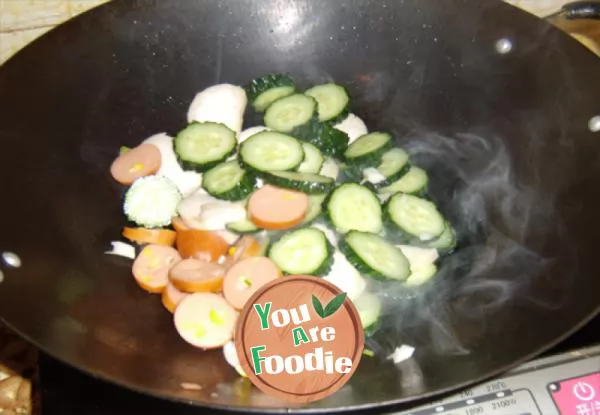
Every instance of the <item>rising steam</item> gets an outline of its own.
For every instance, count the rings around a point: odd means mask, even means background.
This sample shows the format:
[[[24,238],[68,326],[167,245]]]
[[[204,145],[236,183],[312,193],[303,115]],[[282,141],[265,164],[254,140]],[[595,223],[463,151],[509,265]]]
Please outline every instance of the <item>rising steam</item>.
[[[414,341],[431,347],[437,354],[468,354],[478,341],[461,331],[468,324],[484,325],[486,316],[499,310],[513,301],[537,301],[528,288],[532,279],[551,263],[552,259],[530,248],[526,241],[533,232],[550,223],[557,224],[550,200],[543,200],[544,195],[537,194],[533,187],[517,180],[509,151],[502,139],[466,134],[451,138],[428,133],[412,135],[401,145],[409,152],[414,163],[426,169],[430,176],[430,195],[455,228],[459,243],[455,252],[441,261],[436,279],[429,285],[410,290],[392,283],[380,284],[372,289],[385,301],[385,314],[380,331],[387,334],[374,337],[378,347],[396,347],[398,343]],[[555,306],[551,304],[539,304],[548,307]]]

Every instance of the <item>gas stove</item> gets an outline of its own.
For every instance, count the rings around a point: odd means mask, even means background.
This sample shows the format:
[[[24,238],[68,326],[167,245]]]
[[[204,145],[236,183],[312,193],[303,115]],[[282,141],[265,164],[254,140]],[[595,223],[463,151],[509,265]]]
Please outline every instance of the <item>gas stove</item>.
[[[555,348],[535,359],[522,365],[499,377],[444,398],[415,408],[398,410],[392,409],[386,413],[390,415],[482,415],[490,414],[539,415],[600,415],[600,315]],[[148,415],[189,415],[226,413],[213,410],[177,404],[141,395],[92,378],[60,363],[44,354],[40,358],[40,369],[43,415],[102,415],[106,414],[123,415],[143,414]],[[383,413],[370,411],[369,414]]]

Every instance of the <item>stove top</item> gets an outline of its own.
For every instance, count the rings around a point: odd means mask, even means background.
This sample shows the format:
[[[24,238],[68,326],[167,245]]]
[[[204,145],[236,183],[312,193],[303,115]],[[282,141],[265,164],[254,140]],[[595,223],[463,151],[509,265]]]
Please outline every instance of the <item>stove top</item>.
[[[491,414],[550,415],[555,414],[600,415],[600,315],[583,328],[556,347],[545,353],[537,359],[520,366],[498,378],[451,396],[408,411],[389,410],[389,415],[480,415]],[[226,414],[223,412],[177,404],[135,393],[92,378],[45,355],[40,355],[40,366],[43,415],[103,415],[107,414],[122,415],[142,414],[147,415],[177,415]],[[382,412],[361,412],[373,414]]]

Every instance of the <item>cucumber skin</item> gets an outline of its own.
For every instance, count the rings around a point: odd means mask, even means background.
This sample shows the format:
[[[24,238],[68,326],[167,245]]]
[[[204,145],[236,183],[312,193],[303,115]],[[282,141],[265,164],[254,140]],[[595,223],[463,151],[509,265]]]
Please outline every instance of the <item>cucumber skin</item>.
[[[344,159],[348,166],[351,166],[355,168],[362,169],[370,167],[376,168],[380,163],[383,154],[392,149],[394,141],[394,137],[390,135],[391,139],[386,144],[375,151],[367,154],[363,155],[357,157],[347,158],[345,154],[343,155]],[[378,132],[367,133],[366,135],[376,133]]]
[[[371,337],[378,331],[381,326],[381,321],[382,319],[380,315],[375,322],[368,326],[363,329],[364,331],[365,337]]]
[[[392,281],[393,279],[387,277],[383,274],[377,271],[372,269],[369,265],[365,263],[346,241],[346,237],[345,236],[339,239],[338,248],[350,263],[352,265],[362,274],[374,279],[382,281]],[[354,231],[350,231],[353,232],[364,233],[366,232]],[[402,282],[399,280],[393,280],[395,281]]]
[[[276,187],[299,191],[307,194],[308,195],[314,195],[328,193],[334,188],[336,184],[333,180],[329,183],[322,183],[312,182],[301,184],[303,183],[293,183],[288,179],[267,173],[263,173],[262,177],[265,182]]]
[[[234,227],[230,227],[229,225],[226,225],[227,230],[236,234],[243,235],[250,234],[254,234],[262,231],[262,229],[258,227],[254,228],[256,229],[241,231],[238,229],[234,229]]]
[[[256,184],[256,180],[254,176],[250,173],[248,171],[244,171],[244,174],[238,185],[234,188],[228,191],[221,193],[217,193],[211,191],[205,187],[204,181],[202,187],[209,195],[221,200],[232,201],[239,201],[243,200],[251,194],[255,190]]]
[[[295,87],[293,80],[287,74],[268,74],[268,75],[253,79],[251,82],[244,87],[249,102],[253,103],[257,97],[266,91],[272,88],[284,86],[290,86]]]
[[[198,173],[203,173],[209,170],[227,160],[231,156],[235,153],[235,146],[231,152],[227,154],[221,159],[210,163],[200,164],[193,162],[181,159],[176,152],[176,157],[179,164],[183,170],[190,170],[194,171]]]
[[[333,255],[334,251],[333,247],[325,235],[323,234],[325,240],[327,252],[327,258],[321,265],[318,269],[313,272],[306,274],[314,276],[322,277],[328,274],[332,267],[334,262]],[[281,268],[271,256],[271,251],[274,245],[275,245],[280,241],[277,241],[269,244],[264,255],[277,264],[284,276],[287,275],[293,275],[281,269]],[[300,226],[294,229],[294,231],[300,230],[302,229],[311,228],[311,226],[307,224],[307,225]]]
[[[299,139],[313,145],[318,148],[325,157],[332,157],[340,160],[349,143],[349,136],[342,131],[336,129],[331,125],[327,123],[320,123],[316,115],[310,122],[296,128],[289,134]]]
[[[411,166],[409,161],[401,170],[400,170],[394,174],[388,177],[384,180],[382,182],[376,183],[372,183],[375,188],[376,189],[378,189],[388,186],[392,184],[398,180],[406,174],[407,174]]]

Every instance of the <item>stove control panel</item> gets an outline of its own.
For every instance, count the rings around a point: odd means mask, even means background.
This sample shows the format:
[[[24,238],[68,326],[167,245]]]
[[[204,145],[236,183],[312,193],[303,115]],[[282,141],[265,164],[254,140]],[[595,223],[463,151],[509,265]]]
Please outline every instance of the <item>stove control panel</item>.
[[[600,346],[592,347],[529,362],[493,380],[462,391],[454,396],[403,412],[398,412],[389,415],[486,415],[490,414],[501,415],[600,415]]]

